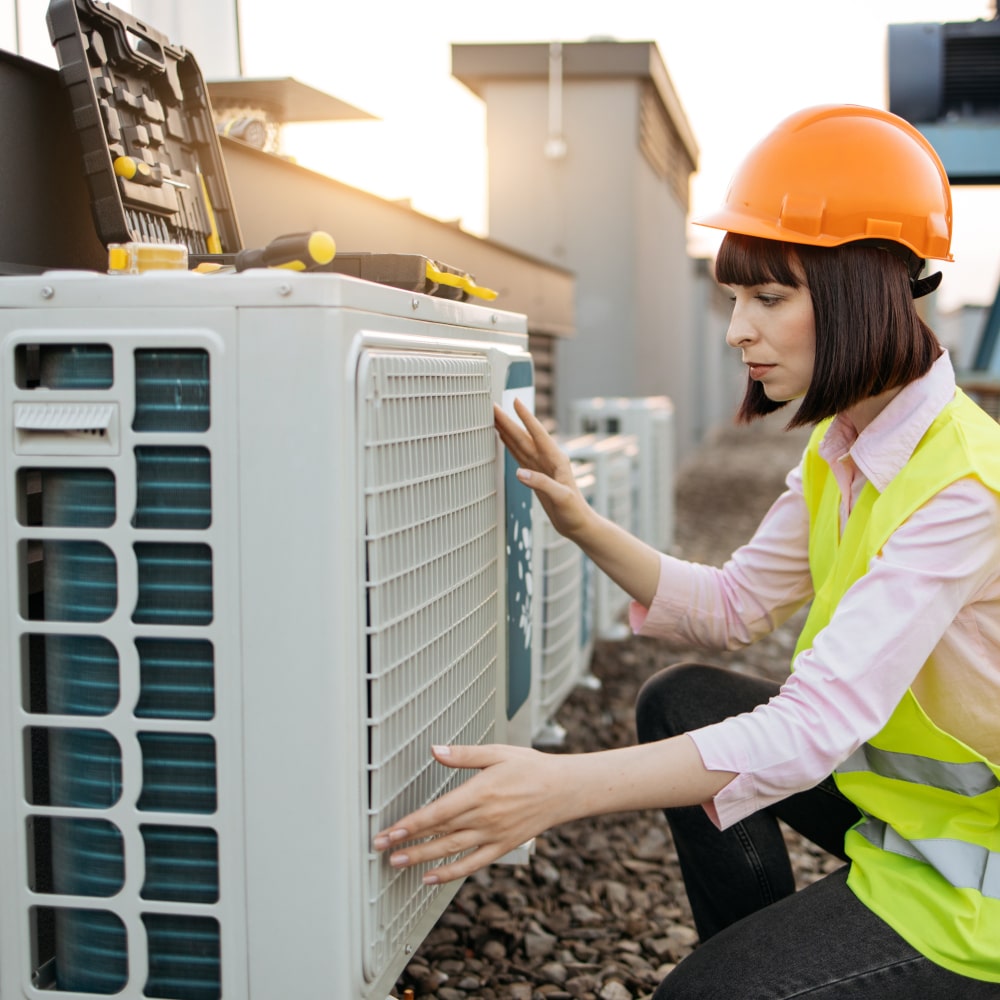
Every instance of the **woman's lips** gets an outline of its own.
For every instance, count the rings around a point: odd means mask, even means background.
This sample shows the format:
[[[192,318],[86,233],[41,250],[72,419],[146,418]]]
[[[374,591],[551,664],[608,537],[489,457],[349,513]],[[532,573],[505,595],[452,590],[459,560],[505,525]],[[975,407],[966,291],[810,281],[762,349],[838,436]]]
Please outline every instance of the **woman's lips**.
[[[776,366],[771,364],[749,364],[748,367],[750,379],[759,380],[771,371]]]

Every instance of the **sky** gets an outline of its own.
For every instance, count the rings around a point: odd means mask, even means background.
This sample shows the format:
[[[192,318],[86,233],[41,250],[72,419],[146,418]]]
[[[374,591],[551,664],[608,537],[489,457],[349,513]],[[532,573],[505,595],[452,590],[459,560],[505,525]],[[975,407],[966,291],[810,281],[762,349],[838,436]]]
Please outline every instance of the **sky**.
[[[459,224],[477,235],[489,235],[486,214],[485,108],[481,100],[450,75],[450,47],[452,42],[581,41],[594,37],[656,42],[700,150],[699,167],[691,182],[691,216],[710,211],[722,202],[729,179],[746,152],[785,116],[805,106],[830,102],[887,106],[886,37],[888,23],[967,21],[994,16],[994,0],[799,0],[498,0],[432,4],[393,0],[364,3],[336,0],[196,0],[238,8],[244,76],[292,76],[379,117],[375,121],[285,126],[283,150],[305,165],[390,199],[409,199],[415,209]],[[991,302],[1000,281],[1000,250],[995,239],[1000,212],[1000,188],[954,188],[954,263],[941,265],[946,279],[938,296],[941,309]],[[52,64],[44,22],[45,0],[17,0],[23,54]],[[716,233],[692,225],[688,243],[693,254],[711,254],[719,241]],[[212,59],[191,49],[203,70]],[[0,47],[11,47],[0,19]],[[0,0],[0,11],[13,6],[14,0]],[[129,0],[117,4],[131,11]]]

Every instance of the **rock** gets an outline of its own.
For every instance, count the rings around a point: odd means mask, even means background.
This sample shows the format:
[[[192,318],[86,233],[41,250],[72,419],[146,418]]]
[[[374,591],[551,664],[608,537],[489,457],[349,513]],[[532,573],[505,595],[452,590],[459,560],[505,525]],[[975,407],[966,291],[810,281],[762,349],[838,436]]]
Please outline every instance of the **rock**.
[[[503,943],[495,939],[489,939],[482,944],[481,953],[485,959],[494,962],[501,961],[507,957],[507,950]]]
[[[565,985],[566,990],[573,998],[582,998],[588,993],[592,993],[597,989],[598,985],[596,977],[590,974],[586,974],[576,976],[568,980]]]
[[[600,1000],[633,1000],[632,995],[628,989],[620,982],[616,980],[610,980],[603,985],[598,993]]]
[[[529,959],[535,960],[546,957],[551,954],[555,947],[557,940],[555,936],[535,930],[525,934],[523,944],[525,953]]]
[[[607,915],[598,912],[589,906],[582,904],[576,904],[571,907],[571,916],[574,924],[583,927],[599,925],[603,925],[606,921]]]
[[[560,986],[566,983],[567,977],[567,967],[560,962],[549,962],[542,966],[538,971],[539,976],[549,982]]]

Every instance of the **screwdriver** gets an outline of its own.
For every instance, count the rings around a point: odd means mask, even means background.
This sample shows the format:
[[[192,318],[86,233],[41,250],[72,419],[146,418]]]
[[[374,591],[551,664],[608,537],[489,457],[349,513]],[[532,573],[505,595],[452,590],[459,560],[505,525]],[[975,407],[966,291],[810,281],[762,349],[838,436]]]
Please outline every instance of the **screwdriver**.
[[[128,156],[122,155],[114,159],[113,168],[116,175],[140,184],[159,187],[164,184],[188,190],[189,185],[183,182],[163,175],[162,168],[158,165],[154,167],[144,162]]]
[[[236,272],[254,268],[276,267],[302,271],[329,263],[335,255],[335,241],[327,232],[314,231],[283,235],[276,238],[263,247],[238,251],[233,261]]]

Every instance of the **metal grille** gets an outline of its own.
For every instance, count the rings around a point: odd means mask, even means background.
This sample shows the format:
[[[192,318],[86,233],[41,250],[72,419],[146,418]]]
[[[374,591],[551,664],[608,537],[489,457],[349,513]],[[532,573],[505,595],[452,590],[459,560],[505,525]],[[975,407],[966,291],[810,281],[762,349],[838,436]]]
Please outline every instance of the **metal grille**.
[[[20,599],[31,625],[20,644],[25,709],[31,718],[30,738],[24,741],[27,784],[25,857],[19,864],[39,902],[25,911],[35,982],[40,989],[195,1000],[220,998],[219,836],[215,827],[219,781],[214,727],[215,703],[211,458],[204,433],[209,427],[209,352],[201,350],[41,344],[19,350],[25,359],[39,358],[37,375],[18,379],[25,434],[17,470]],[[119,449],[94,446],[100,432],[80,434],[59,391],[114,409],[125,399],[135,400]]]
[[[490,365],[483,357],[371,351],[362,356],[359,371],[360,413],[367,563],[368,653],[368,843],[374,833],[456,785],[462,778],[430,759],[430,744],[490,742],[498,715],[499,537]],[[418,870],[391,870],[385,858],[370,853],[364,932],[364,972],[371,983],[432,910],[440,890],[423,885]]]
[[[673,543],[675,518],[673,444],[673,426],[668,412],[654,413],[649,416],[651,444],[648,459],[652,466],[653,495],[640,497],[640,502],[648,505],[655,535],[649,540],[652,545],[668,552]],[[648,457],[640,455],[640,462]]]
[[[944,113],[991,115],[1000,111],[1000,23],[983,21],[966,24],[945,24],[943,99]]]
[[[578,680],[580,672],[580,644],[582,593],[582,554],[576,545],[556,532],[544,512],[539,511],[534,519],[536,534],[535,550],[541,561],[540,573],[534,574],[541,584],[540,641],[536,644],[540,654],[539,684],[539,708],[543,722],[550,721]]]
[[[600,435],[590,434],[560,442],[561,446],[574,462],[592,463],[595,483],[593,505],[599,513],[629,531],[635,533],[634,514],[634,464],[638,458],[638,450],[635,437],[628,435]],[[627,633],[627,626],[620,620],[630,602],[626,592],[606,574],[595,568],[594,589],[594,624],[596,637],[604,639],[623,638]]]

